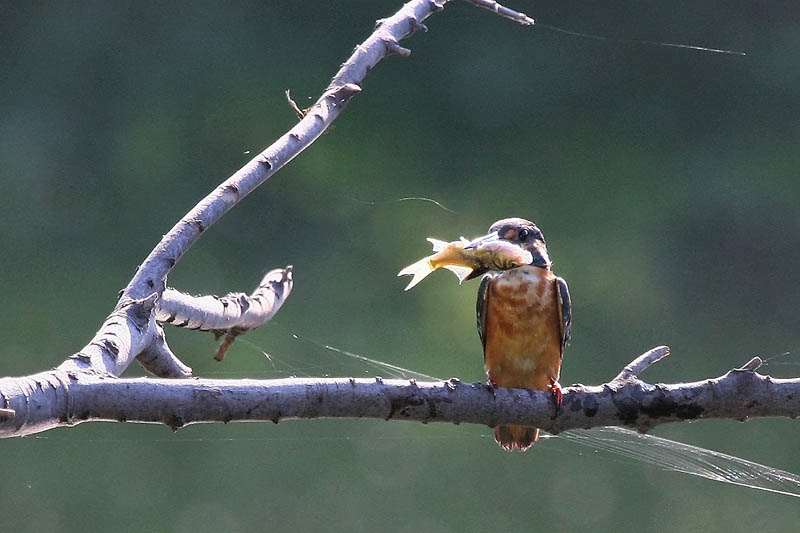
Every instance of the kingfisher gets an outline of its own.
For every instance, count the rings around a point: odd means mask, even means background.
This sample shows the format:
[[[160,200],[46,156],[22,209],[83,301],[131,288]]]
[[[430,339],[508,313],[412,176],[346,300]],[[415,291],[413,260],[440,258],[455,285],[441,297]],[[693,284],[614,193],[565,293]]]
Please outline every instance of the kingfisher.
[[[483,347],[485,367],[489,384],[494,387],[526,388],[536,390],[551,390],[557,409],[562,400],[562,391],[558,381],[564,352],[571,335],[571,303],[567,283],[553,273],[543,234],[533,222],[520,218],[506,218],[492,224],[487,235],[476,239],[465,245],[465,249],[482,247],[494,241],[505,241],[516,245],[531,253],[531,263],[513,269],[474,271],[469,278],[483,275],[477,298],[477,328]],[[501,424],[494,429],[495,440],[506,450],[527,450],[538,440],[539,428]]]

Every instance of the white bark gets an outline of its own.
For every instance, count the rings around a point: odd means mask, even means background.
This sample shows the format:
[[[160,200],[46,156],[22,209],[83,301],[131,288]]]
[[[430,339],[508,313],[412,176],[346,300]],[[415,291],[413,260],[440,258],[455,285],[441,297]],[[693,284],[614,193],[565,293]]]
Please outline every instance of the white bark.
[[[553,434],[566,430],[604,426],[624,426],[644,432],[662,423],[713,418],[744,419],[769,416],[797,417],[800,412],[800,379],[775,379],[755,373],[755,364],[728,372],[720,377],[692,383],[650,385],[638,379],[631,366],[639,372],[668,353],[663,346],[646,353],[610,382],[597,386],[576,385],[563,389],[563,403],[557,410],[550,392],[521,389],[494,388],[482,383],[465,384],[455,379],[437,382],[342,378],[299,378],[268,380],[153,379],[122,379],[83,372],[55,371],[27,377],[0,379],[0,387],[15,414],[0,424],[0,437],[20,436],[89,421],[115,421],[165,424],[174,430],[189,424],[214,422],[269,421],[303,418],[364,418],[481,424],[493,427],[499,424],[533,425]]]

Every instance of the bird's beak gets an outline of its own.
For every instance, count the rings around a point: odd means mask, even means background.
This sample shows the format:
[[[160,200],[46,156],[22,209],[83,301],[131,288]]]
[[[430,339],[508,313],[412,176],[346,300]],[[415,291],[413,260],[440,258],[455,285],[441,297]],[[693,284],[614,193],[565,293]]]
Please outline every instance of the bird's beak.
[[[494,232],[477,238],[467,243],[464,247],[464,249],[474,249],[492,242],[499,240],[499,236],[497,232]]]

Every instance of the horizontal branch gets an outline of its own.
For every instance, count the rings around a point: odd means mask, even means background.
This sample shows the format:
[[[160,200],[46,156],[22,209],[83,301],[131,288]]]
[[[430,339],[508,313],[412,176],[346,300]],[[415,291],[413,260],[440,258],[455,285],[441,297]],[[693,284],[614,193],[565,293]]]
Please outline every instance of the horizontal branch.
[[[644,432],[662,423],[713,418],[745,419],[757,417],[795,417],[800,415],[800,379],[774,379],[746,369],[735,369],[718,378],[691,383],[649,385],[632,375],[597,386],[576,385],[563,389],[563,404],[556,410],[550,392],[521,389],[494,388],[482,383],[463,383],[456,379],[437,382],[419,382],[408,380],[325,378],[262,380],[162,379],[122,379],[83,372],[56,371],[22,378],[0,380],[0,395],[15,415],[0,420],[0,437],[21,436],[56,427],[101,420],[165,424],[174,429],[193,423],[248,421],[278,421],[299,418],[371,418],[428,422],[470,423],[486,425],[511,424],[535,426],[552,433],[579,428],[622,426]]]

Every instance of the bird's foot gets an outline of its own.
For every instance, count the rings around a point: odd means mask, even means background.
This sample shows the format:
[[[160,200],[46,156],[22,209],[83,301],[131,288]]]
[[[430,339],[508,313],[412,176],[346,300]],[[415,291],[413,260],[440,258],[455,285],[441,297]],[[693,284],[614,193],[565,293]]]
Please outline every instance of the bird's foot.
[[[497,385],[493,378],[489,377],[487,381],[487,386],[491,392],[494,398],[496,398],[496,391]]]
[[[556,379],[550,376],[550,383],[549,387],[551,390],[555,404],[557,409],[561,406],[563,399],[563,394],[562,389],[560,385]]]

